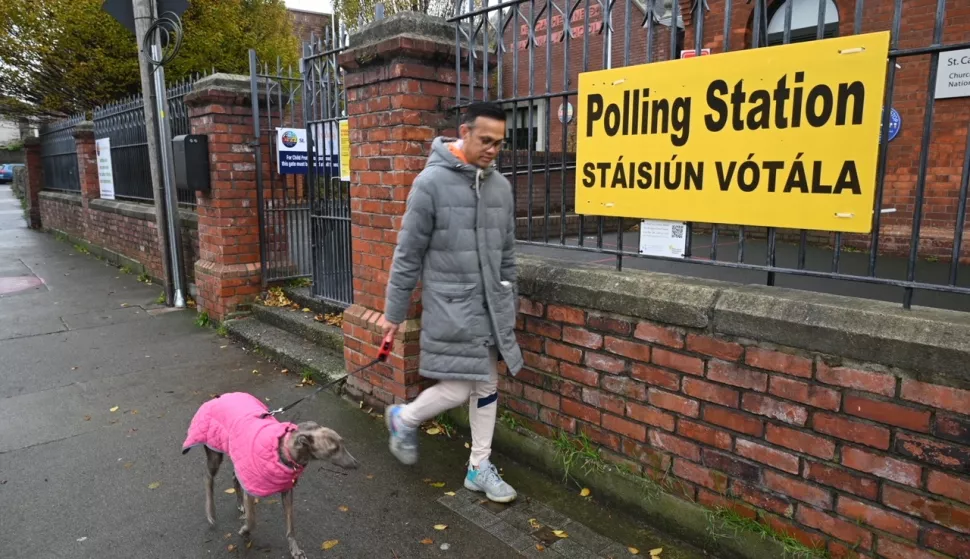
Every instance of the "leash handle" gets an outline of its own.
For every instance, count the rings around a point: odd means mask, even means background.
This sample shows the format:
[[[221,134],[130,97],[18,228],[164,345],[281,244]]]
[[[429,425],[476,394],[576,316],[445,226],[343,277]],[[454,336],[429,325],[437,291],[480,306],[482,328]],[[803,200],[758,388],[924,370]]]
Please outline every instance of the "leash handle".
[[[385,362],[389,356],[391,351],[393,347],[393,338],[389,335],[383,339],[378,355],[377,359],[381,362]]]

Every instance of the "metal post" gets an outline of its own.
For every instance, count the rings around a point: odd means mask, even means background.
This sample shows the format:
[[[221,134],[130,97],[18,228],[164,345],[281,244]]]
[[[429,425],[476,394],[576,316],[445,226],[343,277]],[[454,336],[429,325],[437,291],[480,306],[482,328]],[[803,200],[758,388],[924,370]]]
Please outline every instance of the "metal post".
[[[161,161],[160,165],[162,173],[165,195],[164,199],[167,216],[166,225],[170,243],[171,273],[174,295],[174,307],[185,308],[184,285],[184,272],[182,264],[181,236],[176,188],[174,182],[174,158],[172,149],[171,120],[168,118],[164,66],[160,64],[155,69],[154,75]],[[161,48],[157,43],[152,47],[154,60],[162,59]]]
[[[150,0],[132,0],[139,57],[139,64],[143,96],[150,173],[154,195],[155,214],[158,234],[158,241],[163,271],[163,281],[168,304],[172,306],[174,297],[171,264],[169,231],[164,225],[167,221],[165,195],[159,163],[159,147],[158,132],[156,127],[157,107],[153,101],[155,96],[152,81],[152,71],[148,53],[144,49],[146,33],[155,18],[154,7]]]

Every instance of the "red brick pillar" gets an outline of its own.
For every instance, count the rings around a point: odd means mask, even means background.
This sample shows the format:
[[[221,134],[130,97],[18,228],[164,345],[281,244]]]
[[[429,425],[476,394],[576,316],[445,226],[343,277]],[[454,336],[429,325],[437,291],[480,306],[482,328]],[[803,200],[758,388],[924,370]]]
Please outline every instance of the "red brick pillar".
[[[73,131],[77,155],[78,173],[81,191],[82,205],[84,212],[88,211],[89,200],[100,198],[100,190],[93,122],[87,121],[78,124]],[[85,215],[84,220],[86,226],[87,220]]]
[[[444,130],[454,135],[450,111],[455,102],[454,28],[444,20],[406,12],[393,16],[351,37],[351,48],[340,55],[339,63],[346,71],[347,102],[351,147],[351,204],[354,298],[355,304],[344,313],[345,360],[348,371],[376,358],[381,338],[378,322],[384,310],[384,297],[394,250],[411,183],[425,164],[432,139]],[[418,374],[418,355],[419,305],[414,302],[401,329],[392,354],[386,365],[379,365],[348,381],[348,390],[379,405],[413,399],[425,385]],[[420,292],[417,288],[413,301],[418,301]],[[414,37],[419,29],[421,38]]]
[[[191,134],[207,135],[208,141],[211,192],[198,192],[197,210],[198,214],[199,259],[195,264],[198,310],[207,312],[211,319],[222,321],[238,309],[251,303],[260,290],[260,252],[257,205],[255,153],[250,143],[253,139],[253,123],[250,96],[250,80],[248,76],[217,74],[199,80],[185,99],[189,112]]]
[[[29,135],[24,141],[24,145],[26,158],[27,180],[25,196],[28,206],[27,211],[28,227],[32,229],[42,229],[39,199],[39,194],[43,187],[44,181],[40,139]]]

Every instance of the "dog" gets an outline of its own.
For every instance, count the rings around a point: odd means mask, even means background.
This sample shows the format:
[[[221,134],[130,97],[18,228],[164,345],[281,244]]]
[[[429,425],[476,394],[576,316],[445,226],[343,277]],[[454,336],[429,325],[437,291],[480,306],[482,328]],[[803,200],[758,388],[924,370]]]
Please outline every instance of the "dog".
[[[356,469],[360,464],[347,450],[341,437],[333,430],[309,421],[297,424],[279,421],[268,413],[267,405],[248,393],[227,393],[202,404],[192,419],[182,449],[183,455],[196,446],[203,446],[206,454],[206,470],[204,474],[205,510],[209,524],[214,525],[213,481],[226,453],[233,463],[234,473],[233,481],[239,509],[245,522],[237,533],[248,540],[255,527],[255,498],[281,494],[287,542],[293,559],[306,559],[297,542],[293,525],[293,489],[310,460],[327,460],[344,469]]]

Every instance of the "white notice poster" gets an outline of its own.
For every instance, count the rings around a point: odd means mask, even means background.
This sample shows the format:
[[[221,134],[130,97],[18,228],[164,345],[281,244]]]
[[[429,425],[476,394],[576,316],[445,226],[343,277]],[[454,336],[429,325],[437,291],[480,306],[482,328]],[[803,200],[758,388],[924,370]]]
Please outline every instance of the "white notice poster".
[[[115,200],[115,190],[113,182],[113,175],[111,153],[110,142],[109,138],[96,139],[96,152],[100,190],[100,197],[104,199]]]
[[[937,79],[935,93],[935,99],[970,97],[970,48],[939,53]]]
[[[686,225],[681,222],[654,220],[642,220],[640,226],[639,253],[654,256],[675,257],[680,258],[684,256],[686,248]]]

